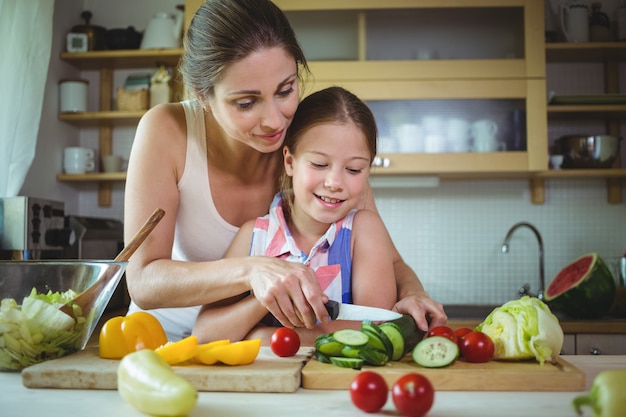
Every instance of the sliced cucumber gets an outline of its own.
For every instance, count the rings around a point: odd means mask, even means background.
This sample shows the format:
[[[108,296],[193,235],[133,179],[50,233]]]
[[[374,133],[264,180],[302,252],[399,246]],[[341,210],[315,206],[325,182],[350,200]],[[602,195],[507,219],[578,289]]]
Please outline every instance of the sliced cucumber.
[[[335,365],[344,368],[349,368],[359,370],[362,368],[364,362],[363,359],[357,358],[334,357],[330,357],[330,361]]]
[[[432,336],[423,339],[416,345],[412,352],[412,358],[418,365],[429,368],[445,367],[453,363],[459,357],[459,349],[457,344],[446,337],[438,336]]]
[[[331,362],[329,356],[325,355],[317,350],[315,352],[315,356],[318,361],[322,363],[325,363],[330,364]]]
[[[397,319],[384,323],[385,325],[394,324],[399,328],[404,340],[404,352],[405,354],[412,351],[416,345],[424,336],[424,331],[419,330],[414,319],[409,315],[404,315]]]
[[[361,349],[360,347],[345,346],[342,350],[342,356],[349,358],[357,358],[359,357],[359,353]]]
[[[339,342],[331,335],[323,335],[323,337],[316,338],[315,344],[316,350],[328,356],[342,356],[342,349],[346,346]]]
[[[361,331],[368,336],[369,340],[366,346],[370,348],[379,350],[387,353],[387,348],[384,343],[381,337],[381,333],[377,325],[375,328],[372,322],[364,321],[361,327]]]
[[[359,357],[364,360],[364,362],[370,365],[377,366],[382,366],[386,364],[389,360],[389,356],[385,353],[379,350],[375,349],[367,348],[368,347],[361,349],[359,353]]]
[[[345,345],[353,347],[358,347],[365,346],[369,341],[368,335],[359,330],[349,329],[344,329],[335,331],[332,335],[336,341]]]
[[[392,351],[391,360],[396,361],[400,360],[404,355],[405,343],[400,328],[396,324],[392,323],[384,323],[379,326],[381,331],[386,335],[391,342],[393,349]]]

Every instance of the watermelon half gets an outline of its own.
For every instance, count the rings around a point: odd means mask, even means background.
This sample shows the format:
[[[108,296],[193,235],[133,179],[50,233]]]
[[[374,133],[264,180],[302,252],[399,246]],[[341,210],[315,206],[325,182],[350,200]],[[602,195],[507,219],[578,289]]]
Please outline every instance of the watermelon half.
[[[616,287],[612,273],[597,253],[589,253],[579,258],[562,269],[551,282],[544,293],[544,301],[554,310],[559,311],[572,318],[583,319],[589,319],[598,318],[607,314],[612,307],[615,295]]]

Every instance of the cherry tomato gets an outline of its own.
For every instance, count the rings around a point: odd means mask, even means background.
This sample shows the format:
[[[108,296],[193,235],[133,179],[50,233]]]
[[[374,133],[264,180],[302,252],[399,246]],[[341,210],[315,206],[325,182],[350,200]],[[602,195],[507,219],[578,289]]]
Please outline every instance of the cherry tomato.
[[[457,337],[457,344],[460,350],[461,350],[463,337],[468,334],[474,331],[473,330],[473,329],[465,327],[457,328],[454,332]],[[461,355],[462,357],[462,351],[461,353],[460,351]]]
[[[387,400],[389,388],[384,378],[378,373],[371,371],[361,371],[353,380],[350,386],[350,394],[353,404],[359,409],[368,413],[373,413],[379,411],[385,404]]]
[[[276,330],[271,337],[270,344],[271,349],[277,356],[284,357],[294,356],[298,351],[300,347],[300,338],[298,334],[295,330],[285,327],[281,327]]]
[[[478,363],[488,362],[493,358],[495,346],[490,337],[483,333],[478,331],[474,331],[463,337],[461,348],[461,352],[464,359],[469,362]]]
[[[437,336],[442,336],[447,338],[457,343],[458,341],[457,337],[453,329],[449,327],[444,325],[439,325],[441,326],[436,326],[429,330],[429,331],[426,336],[426,337]]]
[[[409,417],[423,417],[431,408],[434,401],[434,389],[430,381],[423,375],[416,373],[409,373],[399,378],[392,387],[392,399],[397,410],[401,415]]]

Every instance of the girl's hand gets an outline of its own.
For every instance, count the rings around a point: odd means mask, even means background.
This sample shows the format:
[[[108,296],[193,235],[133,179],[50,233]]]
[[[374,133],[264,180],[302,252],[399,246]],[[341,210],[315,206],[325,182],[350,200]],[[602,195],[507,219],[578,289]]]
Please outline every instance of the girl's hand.
[[[279,321],[286,327],[305,327],[311,330],[316,324],[318,319],[322,322],[328,321],[328,314],[324,306],[327,296],[322,292],[313,270],[305,265],[268,257],[253,257],[248,259],[255,261],[250,280],[250,285],[252,292],[259,302]]]
[[[414,319],[419,329],[425,332],[429,331],[429,327],[433,327],[446,324],[447,318],[442,305],[432,300],[426,292],[417,292],[402,298],[394,305],[393,310],[403,314],[410,314]]]

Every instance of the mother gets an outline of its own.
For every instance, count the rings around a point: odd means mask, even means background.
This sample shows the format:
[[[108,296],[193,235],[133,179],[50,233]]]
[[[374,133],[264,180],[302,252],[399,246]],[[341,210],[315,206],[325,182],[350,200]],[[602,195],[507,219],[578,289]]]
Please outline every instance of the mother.
[[[126,186],[125,215],[125,237],[130,239],[156,207],[162,207],[167,214],[131,259],[127,269],[127,284],[132,301],[128,313],[141,309],[150,310],[161,322],[171,341],[177,340],[190,334],[200,306],[250,291],[262,305],[286,326],[313,328],[317,319],[326,320],[325,298],[312,270],[303,265],[266,257],[222,258],[239,227],[246,221],[266,214],[277,190],[282,164],[281,145],[300,99],[300,85],[308,71],[306,59],[283,12],[268,0],[207,0],[200,8],[191,23],[185,41],[185,50],[180,69],[188,90],[196,97],[192,100],[158,106],[148,111],[139,123],[130,158]],[[444,324],[447,318],[441,305],[430,299],[414,272],[406,265],[394,247],[394,266],[399,300],[394,308],[415,318],[420,328],[426,330],[429,325]],[[376,211],[371,190],[367,189],[362,207]]]

